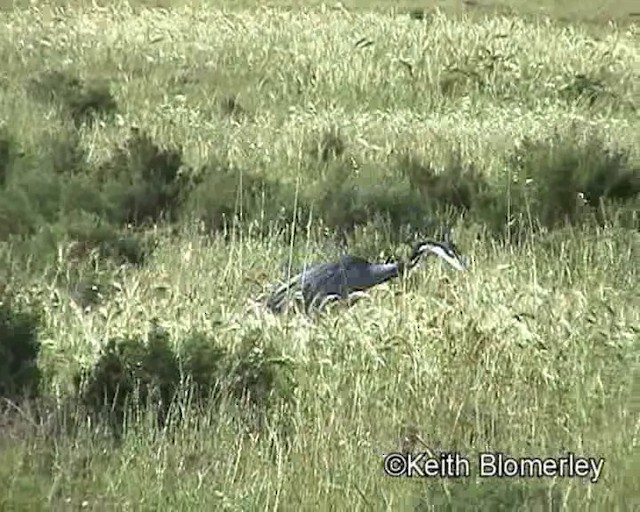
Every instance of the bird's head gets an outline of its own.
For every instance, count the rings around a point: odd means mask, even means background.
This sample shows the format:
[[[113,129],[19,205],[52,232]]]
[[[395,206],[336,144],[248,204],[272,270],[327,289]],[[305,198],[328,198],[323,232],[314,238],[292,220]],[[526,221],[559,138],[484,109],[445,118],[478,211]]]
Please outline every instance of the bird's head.
[[[454,268],[459,271],[466,270],[467,266],[454,243],[450,241],[440,241],[426,240],[414,243],[410,260],[415,263],[421,257],[425,255],[432,254],[441,258],[451,265]]]

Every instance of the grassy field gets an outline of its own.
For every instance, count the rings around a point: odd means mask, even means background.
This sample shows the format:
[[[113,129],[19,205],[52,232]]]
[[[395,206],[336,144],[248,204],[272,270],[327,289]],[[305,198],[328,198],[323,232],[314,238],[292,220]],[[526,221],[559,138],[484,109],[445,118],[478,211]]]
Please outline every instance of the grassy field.
[[[5,510],[615,510],[640,509],[640,352],[639,233],[622,218],[637,219],[638,201],[620,209],[602,225],[552,225],[515,244],[493,236],[495,200],[464,211],[427,210],[453,223],[456,243],[472,263],[469,273],[457,273],[431,260],[402,281],[381,287],[355,306],[312,319],[294,313],[278,317],[251,308],[246,302],[282,277],[283,263],[334,257],[340,249],[333,234],[358,205],[330,202],[332,180],[363,202],[380,198],[399,211],[418,183],[399,174],[403,154],[443,172],[455,165],[476,169],[492,188],[517,181],[512,154],[534,140],[561,147],[567,139],[587,147],[591,136],[628,157],[628,168],[640,168],[640,47],[632,2],[542,2],[538,13],[525,2],[505,0],[493,5],[426,4],[355,1],[323,8],[320,3],[272,2],[266,8],[250,3],[151,2],[114,5],[0,2],[0,127],[20,144],[20,164],[0,171],[0,232],[1,276],[25,302],[42,307],[40,360],[47,396],[63,397],[71,388],[73,372],[92,363],[108,338],[146,333],[151,323],[160,323],[176,345],[196,328],[230,351],[252,338],[258,352],[273,348],[292,374],[284,389],[290,400],[270,410],[266,423],[245,433],[242,407],[230,397],[158,434],[150,416],[130,424],[116,445],[86,423],[74,433],[53,435],[22,406],[0,424],[0,509]],[[279,189],[253,203],[230,199],[257,213],[246,230],[203,234],[188,214],[179,218],[172,233],[157,226],[158,246],[143,266],[73,259],[69,237],[54,237],[81,204],[90,209],[93,174],[58,176],[41,171],[60,156],[46,145],[56,140],[75,140],[87,168],[97,169],[125,144],[135,126],[162,147],[181,147],[184,168],[203,169],[214,160],[247,173],[247,178],[277,180]],[[383,452],[422,451],[422,440],[431,450],[458,451],[474,459],[480,451],[499,451],[518,457],[556,457],[567,452],[605,458],[603,474],[597,484],[578,478],[479,478],[473,464],[471,477],[456,479],[391,478],[382,473]],[[110,119],[77,124],[54,103],[34,100],[33,81],[55,70],[51,90],[65,75],[108,84],[118,109]],[[363,222],[347,235],[349,251],[375,259],[400,250],[402,222],[377,222],[368,202]],[[107,284],[111,292],[85,311],[59,281],[83,272]],[[188,206],[201,221],[229,196],[213,173],[206,176]],[[538,204],[508,203],[533,224],[582,192],[553,196],[556,179]],[[292,234],[275,221],[292,200],[304,204],[311,221]],[[23,236],[8,225],[38,226]],[[407,12],[427,6],[425,20]],[[593,159],[588,154],[575,165],[587,168]],[[62,166],[70,166],[75,156],[64,153]],[[425,218],[419,234],[432,236]],[[531,158],[530,170],[548,164]]]

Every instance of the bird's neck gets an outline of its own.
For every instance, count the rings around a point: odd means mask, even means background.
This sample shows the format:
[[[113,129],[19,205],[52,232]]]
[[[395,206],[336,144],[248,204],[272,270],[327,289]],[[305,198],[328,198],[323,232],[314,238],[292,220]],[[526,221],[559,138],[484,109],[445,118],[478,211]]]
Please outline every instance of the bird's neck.
[[[415,256],[417,257],[412,257],[407,260],[399,260],[397,264],[397,271],[398,275],[401,275],[407,271],[412,269],[418,263],[419,257]]]

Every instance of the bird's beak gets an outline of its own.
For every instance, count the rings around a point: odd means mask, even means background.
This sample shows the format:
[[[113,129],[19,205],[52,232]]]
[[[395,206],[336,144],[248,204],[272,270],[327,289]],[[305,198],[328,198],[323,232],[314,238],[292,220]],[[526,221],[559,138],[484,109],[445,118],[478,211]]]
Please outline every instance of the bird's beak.
[[[467,267],[465,263],[461,257],[456,255],[452,257],[446,254],[440,256],[455,269],[459,271],[463,271],[467,269]]]
[[[457,258],[448,259],[449,262],[456,270],[463,271],[467,270],[468,266],[466,260],[466,258],[459,257]]]
[[[456,254],[452,255],[439,248],[426,248],[425,252],[431,252],[445,260],[448,263],[456,270],[463,271],[467,269],[466,263],[462,257]]]

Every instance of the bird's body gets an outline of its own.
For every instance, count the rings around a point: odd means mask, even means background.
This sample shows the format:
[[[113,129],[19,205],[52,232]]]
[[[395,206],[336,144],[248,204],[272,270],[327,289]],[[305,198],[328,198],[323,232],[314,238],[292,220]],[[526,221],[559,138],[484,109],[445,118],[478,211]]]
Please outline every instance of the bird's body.
[[[428,241],[415,243],[409,261],[399,261],[388,263],[372,263],[361,257],[349,255],[342,256],[338,261],[316,264],[305,267],[301,272],[276,289],[267,300],[267,307],[273,312],[278,313],[284,310],[291,291],[295,289],[298,298],[303,299],[305,310],[321,309],[328,300],[353,299],[363,297],[365,291],[377,285],[398,277],[406,270],[413,268],[425,253],[435,254],[443,258],[459,270],[465,268],[453,243]]]

